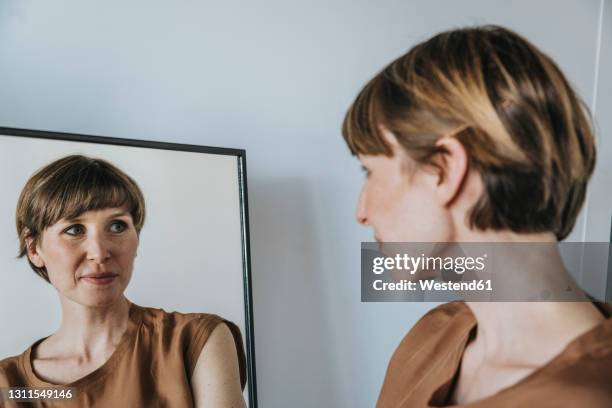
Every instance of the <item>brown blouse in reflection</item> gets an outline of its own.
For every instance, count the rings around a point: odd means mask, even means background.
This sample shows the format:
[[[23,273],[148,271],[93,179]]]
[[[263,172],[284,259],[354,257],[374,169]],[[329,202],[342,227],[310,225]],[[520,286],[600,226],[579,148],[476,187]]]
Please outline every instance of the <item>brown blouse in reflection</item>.
[[[391,358],[376,408],[414,408],[447,406],[459,371],[460,362],[469,337],[476,330],[476,321],[468,306],[461,302],[452,302],[438,307],[426,314],[403,339]],[[608,304],[596,304],[607,319],[599,325],[570,342],[563,351],[548,363],[514,385],[488,397],[463,406],[473,408],[493,407],[497,408],[516,407],[612,407],[612,320],[610,316],[612,309]]]
[[[60,386],[40,380],[33,371],[30,357],[32,350],[42,339],[18,356],[0,361],[0,387],[72,388],[74,397],[69,401],[59,401],[55,404],[48,402],[10,404],[6,401],[0,402],[0,406],[13,407],[17,406],[32,407],[56,406],[61,407],[193,407],[190,380],[201,350],[215,327],[222,322],[226,323],[233,335],[238,353],[241,382],[243,389],[246,381],[245,358],[241,335],[236,325],[212,314],[180,313],[168,313],[160,309],[146,308],[131,304],[128,327],[115,351],[103,366],[75,382]]]

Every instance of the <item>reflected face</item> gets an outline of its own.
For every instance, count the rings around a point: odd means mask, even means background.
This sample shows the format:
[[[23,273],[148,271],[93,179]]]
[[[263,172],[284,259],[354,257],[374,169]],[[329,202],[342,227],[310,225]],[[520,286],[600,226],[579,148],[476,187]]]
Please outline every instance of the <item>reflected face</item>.
[[[137,251],[139,240],[131,215],[126,208],[120,207],[86,212],[75,219],[63,219],[43,231],[35,251],[29,249],[28,256],[35,265],[46,268],[51,283],[58,291],[61,296],[85,306],[102,306],[110,304],[121,298],[130,280]]]
[[[439,203],[436,193],[438,182],[438,174],[418,168],[413,160],[397,146],[393,146],[393,157],[381,155],[358,155],[366,173],[366,178],[360,193],[356,213],[357,222],[372,227],[375,239],[380,242],[434,242],[447,241],[449,236],[448,223],[448,212]]]

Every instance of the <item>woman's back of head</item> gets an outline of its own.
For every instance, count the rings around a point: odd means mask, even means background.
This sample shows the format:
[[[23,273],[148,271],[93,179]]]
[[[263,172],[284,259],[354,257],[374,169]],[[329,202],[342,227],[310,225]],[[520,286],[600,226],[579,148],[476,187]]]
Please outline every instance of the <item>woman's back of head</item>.
[[[347,113],[343,126],[343,136],[354,154],[391,156],[392,152],[383,135],[382,129],[392,132],[409,156],[420,165],[438,167],[437,156],[445,152],[435,142],[443,136],[454,135],[465,148],[472,168],[478,171],[484,183],[484,192],[467,216],[470,226],[478,229],[509,230],[526,233],[552,231],[560,241],[570,233],[584,200],[587,183],[595,165],[595,145],[587,110],[555,63],[534,45],[514,32],[498,26],[484,26],[443,32],[416,46],[386,67],[364,87]]]

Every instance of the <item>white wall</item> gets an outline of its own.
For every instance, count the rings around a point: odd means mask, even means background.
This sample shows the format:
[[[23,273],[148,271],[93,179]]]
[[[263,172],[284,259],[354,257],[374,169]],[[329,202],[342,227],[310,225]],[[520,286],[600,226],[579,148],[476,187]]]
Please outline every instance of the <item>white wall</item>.
[[[2,0],[0,8],[0,125],[243,148],[248,152],[258,389],[260,407],[373,407],[390,354],[402,336],[431,304],[361,304],[359,284],[359,241],[371,239],[371,233],[354,224],[353,211],[362,176],[339,135],[343,114],[361,86],[390,60],[439,30],[475,23],[499,23],[523,33],[556,59],[589,105],[593,106],[601,6],[606,1],[606,32],[610,33],[610,0],[476,1],[339,0],[227,2],[141,0],[128,2]],[[581,219],[570,241],[590,237],[589,228],[601,224],[601,238],[609,227],[610,193],[602,177],[590,197],[603,204],[603,215],[594,210]],[[612,102],[608,93],[598,99],[597,113],[609,112]],[[610,61],[609,51],[599,61]],[[600,72],[600,84],[607,76]]]

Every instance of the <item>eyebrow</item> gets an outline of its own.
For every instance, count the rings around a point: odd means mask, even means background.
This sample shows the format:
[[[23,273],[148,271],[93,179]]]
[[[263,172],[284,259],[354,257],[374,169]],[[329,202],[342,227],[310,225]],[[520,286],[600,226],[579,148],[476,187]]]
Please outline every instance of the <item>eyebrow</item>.
[[[117,217],[130,215],[129,212],[124,211],[122,212],[117,212],[112,214],[107,217],[109,218],[113,218]],[[69,218],[65,219],[65,222],[73,223],[74,222],[79,222],[83,220],[79,217],[75,218]]]

